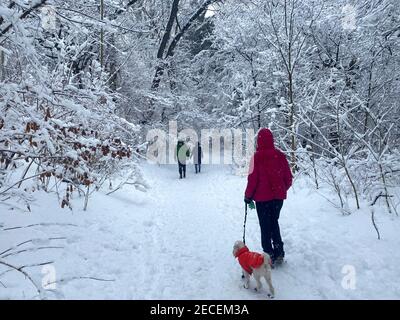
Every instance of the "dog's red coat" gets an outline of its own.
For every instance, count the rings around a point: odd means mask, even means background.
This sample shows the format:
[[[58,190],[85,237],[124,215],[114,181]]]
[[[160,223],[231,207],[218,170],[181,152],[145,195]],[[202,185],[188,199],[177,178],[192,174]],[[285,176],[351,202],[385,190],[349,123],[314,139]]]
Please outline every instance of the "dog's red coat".
[[[257,149],[252,159],[249,172],[247,187],[245,193],[245,197],[256,201],[267,201],[280,199],[283,200],[287,198],[287,191],[292,184],[292,175],[286,156],[279,150],[274,147],[274,142],[272,132],[268,129],[264,128],[259,131],[257,139]]]
[[[252,274],[252,270],[261,266],[264,262],[264,256],[261,254],[254,252],[250,252],[248,248],[245,246],[237,251],[236,256],[237,257],[241,266],[247,273]]]

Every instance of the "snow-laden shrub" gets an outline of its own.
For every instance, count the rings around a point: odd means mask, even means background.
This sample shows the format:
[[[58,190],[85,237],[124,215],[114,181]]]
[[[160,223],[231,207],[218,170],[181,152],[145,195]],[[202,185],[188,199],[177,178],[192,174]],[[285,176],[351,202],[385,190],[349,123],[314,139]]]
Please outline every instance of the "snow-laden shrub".
[[[329,187],[336,196],[341,210],[346,214],[351,213],[349,201],[354,197],[354,190],[368,205],[372,206],[378,203],[387,207],[388,211],[398,213],[398,208],[400,199],[399,195],[400,175],[400,157],[399,150],[395,149],[381,157],[379,162],[371,155],[364,157],[346,159],[346,168],[340,159],[319,157],[314,159],[311,153],[303,152],[297,153],[300,171],[296,174],[307,176],[317,188],[321,186]]]
[[[71,193],[77,191],[85,195],[85,208],[90,191],[98,188],[127,162],[134,164],[135,156],[131,149],[137,143],[138,127],[119,117],[117,107],[121,97],[111,90],[109,82],[110,75],[97,59],[94,45],[87,28],[67,22],[59,26],[59,33],[39,25],[40,15],[23,14],[33,11],[37,12],[46,2],[39,2],[30,9],[14,6],[7,11],[0,22],[0,49],[2,57],[0,63],[0,202],[5,205],[5,200],[22,199],[28,208],[32,198],[30,192],[39,188],[47,191],[51,189],[57,191],[61,206],[69,208]],[[34,185],[27,186],[27,181],[34,181]],[[13,15],[21,18],[12,20]]]
[[[1,111],[0,140],[0,165],[2,176],[0,195],[5,199],[14,187],[21,187],[25,179],[37,179],[40,187],[46,190],[51,181],[68,183],[71,187],[66,190],[83,187],[98,186],[108,177],[118,169],[118,164],[121,160],[132,157],[132,150],[124,144],[120,136],[122,132],[118,129],[126,124],[112,113],[114,106],[110,96],[102,94],[95,95],[91,94],[79,99],[65,98],[69,96],[76,97],[75,89],[63,90],[60,96],[56,94],[48,95],[41,93],[41,89],[30,84],[17,85],[13,83],[5,83],[0,89],[0,107]],[[6,173],[18,173],[23,174],[17,178]],[[63,206],[68,204],[68,196],[61,201]],[[80,95],[86,94],[81,90]]]
[[[397,208],[400,200],[398,192],[398,187],[400,184],[400,154],[399,150],[395,149],[389,153],[385,153],[378,159],[370,154],[368,154],[366,158],[355,161],[353,168],[355,180],[358,182],[358,187],[361,193],[370,204],[374,206],[378,201],[386,206],[389,212],[398,212]]]

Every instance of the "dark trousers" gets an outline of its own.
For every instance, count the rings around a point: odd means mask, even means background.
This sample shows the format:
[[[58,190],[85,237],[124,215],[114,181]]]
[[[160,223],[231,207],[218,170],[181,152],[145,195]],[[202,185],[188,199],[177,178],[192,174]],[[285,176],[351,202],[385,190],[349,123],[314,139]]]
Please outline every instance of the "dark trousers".
[[[179,169],[179,173],[181,179],[182,177],[182,173],[184,178],[186,177],[186,164],[184,164],[178,163]]]
[[[278,257],[284,257],[283,243],[281,237],[279,225],[278,221],[281,209],[283,205],[283,200],[270,200],[272,201],[260,202],[256,202],[256,206],[261,232],[261,239],[263,250],[267,253],[274,259]]]
[[[200,173],[201,171],[201,163],[197,164],[195,164],[195,171],[196,173]]]

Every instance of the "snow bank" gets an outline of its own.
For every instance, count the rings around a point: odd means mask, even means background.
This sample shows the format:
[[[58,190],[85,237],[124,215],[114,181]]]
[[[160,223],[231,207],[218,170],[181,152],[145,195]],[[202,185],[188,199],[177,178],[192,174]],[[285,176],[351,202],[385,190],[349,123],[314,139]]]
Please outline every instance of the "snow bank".
[[[127,186],[108,196],[101,192],[94,194],[87,212],[82,212],[82,199],[73,201],[73,211],[59,208],[57,202],[47,194],[40,194],[31,207],[32,213],[10,212],[0,205],[0,252],[30,239],[37,239],[15,248],[5,254],[26,249],[34,249],[0,258],[17,266],[51,262],[45,266],[34,266],[24,268],[39,285],[55,277],[56,289],[45,290],[45,297],[51,299],[266,299],[266,289],[260,293],[243,289],[239,266],[231,254],[234,241],[242,238],[243,212],[243,195],[246,179],[232,175],[227,167],[204,166],[201,175],[195,175],[189,166],[187,179],[179,181],[175,166],[144,165],[144,175],[152,188],[145,194]],[[400,299],[400,270],[398,266],[400,240],[398,236],[399,220],[376,208],[376,218],[383,240],[378,240],[371,224],[369,208],[365,207],[349,216],[344,216],[327,201],[331,195],[322,190],[321,195],[310,189],[304,180],[297,180],[281,212],[281,229],[285,246],[287,262],[282,268],[273,270],[273,282],[277,292],[276,299]],[[0,266],[0,299],[38,298],[36,290],[21,274]],[[247,224],[247,243],[252,250],[261,251],[258,221],[254,211],[250,211]],[[17,226],[28,226],[24,228],[10,229]]]

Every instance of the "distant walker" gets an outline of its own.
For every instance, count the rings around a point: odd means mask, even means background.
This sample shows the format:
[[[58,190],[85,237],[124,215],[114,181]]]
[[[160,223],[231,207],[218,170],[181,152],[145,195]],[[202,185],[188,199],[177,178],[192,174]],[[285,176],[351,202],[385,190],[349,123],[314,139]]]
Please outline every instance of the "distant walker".
[[[192,153],[194,166],[195,166],[195,172],[196,174],[201,172],[201,164],[203,156],[202,148],[200,142],[197,142],[196,146],[194,148]]]

